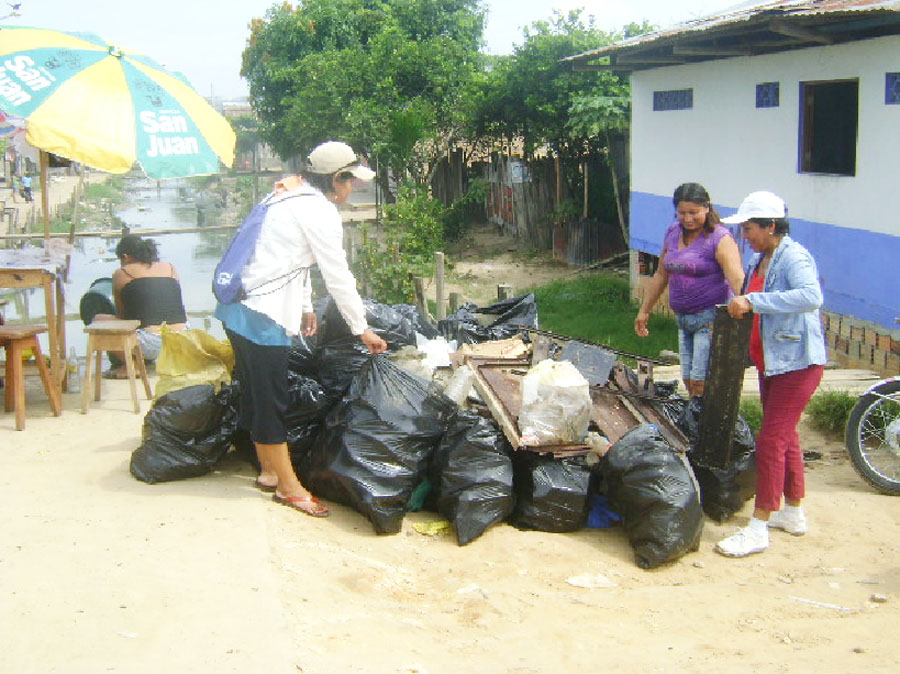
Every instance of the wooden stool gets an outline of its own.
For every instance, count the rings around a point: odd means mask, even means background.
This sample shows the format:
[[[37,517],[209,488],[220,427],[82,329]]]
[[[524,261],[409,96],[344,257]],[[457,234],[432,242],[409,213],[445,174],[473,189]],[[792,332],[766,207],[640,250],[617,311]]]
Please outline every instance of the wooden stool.
[[[55,416],[61,416],[61,393],[51,380],[50,373],[40,348],[37,335],[47,331],[47,326],[23,325],[1,325],[0,330],[0,345],[6,348],[6,357],[5,408],[7,412],[15,410],[16,430],[23,430],[25,426],[25,402],[24,371],[22,353],[27,349],[31,349],[34,355],[43,385],[50,401],[51,409]]]
[[[91,376],[91,356],[96,351],[96,379],[94,389],[94,401],[100,401],[101,395],[102,361],[103,351],[116,351],[123,352],[135,413],[141,413],[136,388],[134,362],[138,363],[138,371],[143,382],[146,395],[148,400],[152,399],[152,393],[140,345],[137,340],[136,330],[141,324],[136,320],[105,320],[93,322],[83,329],[88,335],[85,372],[83,387],[81,412],[86,415],[90,402]]]

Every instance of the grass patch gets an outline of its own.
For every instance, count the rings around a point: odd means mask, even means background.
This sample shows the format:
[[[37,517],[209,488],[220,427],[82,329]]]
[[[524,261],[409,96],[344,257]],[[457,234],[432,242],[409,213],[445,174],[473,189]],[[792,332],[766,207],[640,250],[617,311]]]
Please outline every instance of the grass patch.
[[[843,434],[850,413],[858,400],[858,396],[853,395],[846,391],[822,391],[813,396],[806,409],[811,425],[817,430],[827,434],[839,436]]]
[[[745,420],[755,436],[757,435],[761,426],[763,412],[761,402],[758,398],[742,398],[739,407],[739,413]]]
[[[633,328],[638,305],[631,301],[628,281],[605,273],[576,279],[555,281],[532,290],[536,294],[541,327],[546,330],[603,344],[634,354],[656,357],[662,349],[678,351],[677,325],[674,318],[655,314],[651,315],[649,326],[650,335],[645,338],[637,337]]]

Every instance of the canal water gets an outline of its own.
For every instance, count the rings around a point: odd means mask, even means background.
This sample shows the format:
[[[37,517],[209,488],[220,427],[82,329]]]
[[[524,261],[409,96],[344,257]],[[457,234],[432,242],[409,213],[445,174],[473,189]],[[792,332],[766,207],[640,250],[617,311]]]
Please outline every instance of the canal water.
[[[225,338],[219,322],[211,317],[215,304],[210,285],[214,268],[235,231],[228,230],[175,233],[149,236],[158,244],[160,260],[174,264],[181,280],[183,298],[191,326],[204,329],[219,338]],[[197,227],[197,197],[186,181],[173,180],[164,182],[158,190],[156,181],[141,178],[130,181],[127,187],[128,206],[115,213],[136,235],[143,231],[162,229],[178,230]],[[110,276],[119,265],[114,251],[122,233],[117,231],[109,237],[78,237],[74,243],[68,280],[65,285],[66,338],[67,350],[74,346],[78,357],[83,363],[86,347],[86,337],[79,314],[80,299],[96,279]],[[3,310],[8,322],[42,322],[45,317],[43,293],[39,288],[8,292],[4,297],[9,301]],[[47,342],[44,334],[41,347],[47,352]],[[207,224],[238,224],[230,222],[210,222]]]

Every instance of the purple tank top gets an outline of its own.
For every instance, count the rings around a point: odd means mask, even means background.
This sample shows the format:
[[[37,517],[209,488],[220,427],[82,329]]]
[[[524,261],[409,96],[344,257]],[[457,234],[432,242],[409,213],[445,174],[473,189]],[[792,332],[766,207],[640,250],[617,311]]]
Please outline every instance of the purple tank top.
[[[673,311],[680,314],[697,313],[728,301],[733,294],[722,269],[715,257],[717,247],[722,238],[731,234],[728,230],[720,225],[716,225],[712,233],[702,233],[686,248],[679,250],[679,241],[681,233],[680,225],[676,222],[669,227],[664,238],[665,256],[665,267],[669,275],[669,302]]]

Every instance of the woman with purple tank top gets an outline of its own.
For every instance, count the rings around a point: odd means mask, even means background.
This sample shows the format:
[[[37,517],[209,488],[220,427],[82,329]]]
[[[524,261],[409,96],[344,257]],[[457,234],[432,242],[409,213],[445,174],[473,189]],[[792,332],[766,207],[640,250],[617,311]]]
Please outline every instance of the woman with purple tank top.
[[[676,315],[679,328],[679,347],[683,380],[689,396],[703,395],[709,355],[711,330],[717,304],[725,304],[735,294],[740,292],[744,277],[739,250],[731,233],[721,225],[719,217],[712,205],[707,190],[697,183],[684,183],[675,190],[673,197],[677,220],[667,229],[657,270],[647,286],[644,298],[635,321],[635,333],[640,336],[647,336],[650,311],[668,285],[670,306]]]

